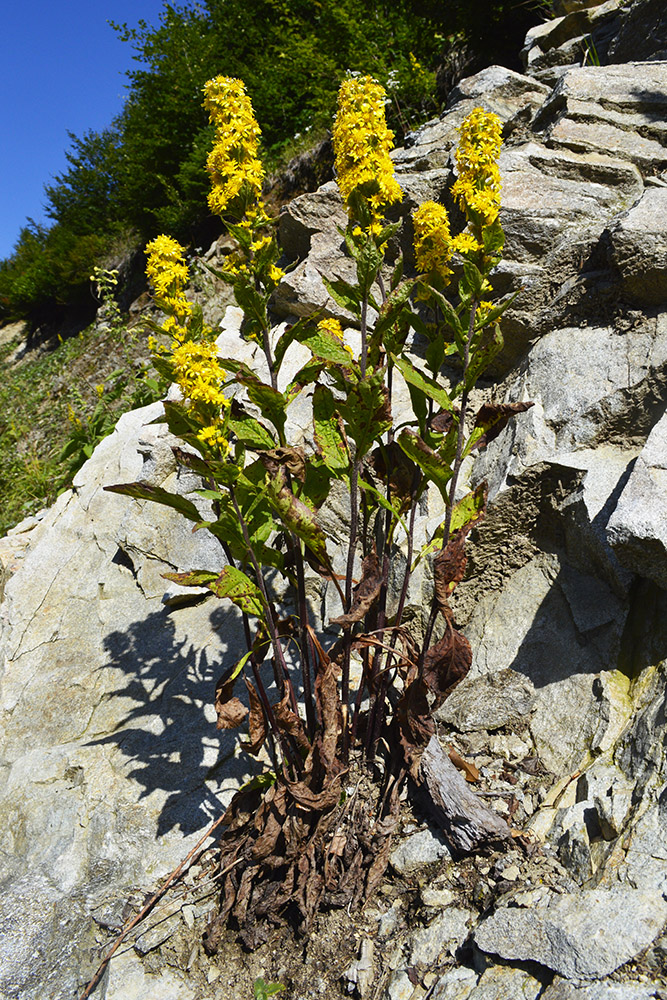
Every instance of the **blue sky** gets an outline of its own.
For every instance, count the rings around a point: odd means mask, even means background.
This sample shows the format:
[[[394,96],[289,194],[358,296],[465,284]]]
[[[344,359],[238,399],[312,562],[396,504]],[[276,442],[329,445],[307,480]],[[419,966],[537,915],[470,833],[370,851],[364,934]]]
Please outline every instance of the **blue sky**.
[[[136,25],[140,19],[156,26],[165,0],[6,0],[0,14],[0,136],[0,260],[10,255],[20,230],[29,216],[39,222],[45,220],[43,187],[67,167],[68,130],[80,136],[89,129],[100,131],[121,110],[126,92],[124,70],[137,65],[130,43],[122,43],[107,21]]]

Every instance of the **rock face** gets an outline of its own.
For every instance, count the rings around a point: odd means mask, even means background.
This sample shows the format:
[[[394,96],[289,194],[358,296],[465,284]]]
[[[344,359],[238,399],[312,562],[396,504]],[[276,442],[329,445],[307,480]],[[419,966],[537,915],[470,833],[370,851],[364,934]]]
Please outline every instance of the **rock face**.
[[[523,289],[504,322],[506,344],[489,387],[497,399],[535,403],[492,443],[470,470],[470,482],[488,481],[491,507],[473,540],[468,576],[455,593],[456,613],[474,649],[474,669],[440,711],[441,735],[477,765],[493,807],[542,846],[530,863],[517,851],[477,869],[472,896],[463,900],[456,881],[424,898],[424,918],[393,951],[382,998],[422,997],[414,983],[433,966],[432,997],[448,1000],[541,996],[548,1000],[648,1000],[647,976],[664,985],[667,876],[666,720],[667,592],[667,65],[661,3],[563,0],[561,16],[530,33],[525,47],[526,76],[495,66],[459,83],[442,118],[419,129],[393,159],[405,195],[396,247],[411,261],[410,211],[425,197],[450,202],[456,127],[474,105],[498,112],[506,124],[501,164],[506,253],[493,279],[499,293]],[[0,825],[3,908],[0,918],[0,997],[7,1000],[72,1000],[97,965],[98,945],[186,854],[247,775],[230,739],[221,738],[212,724],[212,682],[241,646],[240,624],[228,607],[189,601],[164,582],[162,572],[222,566],[220,548],[167,509],[102,492],[103,485],[139,478],[186,493],[194,482],[177,473],[158,405],[124,416],[56,505],[0,540]],[[319,274],[351,277],[336,226],[345,218],[335,184],[288,205],[280,226],[285,253],[296,265],[279,289],[278,315],[304,315],[316,308],[347,319],[328,296]],[[199,980],[189,954],[160,960],[161,933],[118,961],[95,994],[108,1000],[232,998],[223,979]],[[455,862],[429,834],[395,853],[396,872]],[[225,352],[237,350],[238,315],[231,309],[221,332]],[[606,66],[580,65],[583,41],[591,36]],[[307,412],[290,413],[292,433],[308,444]],[[409,597],[416,609],[425,600],[420,577]],[[192,922],[178,907],[165,926]],[[425,523],[437,523],[438,505],[430,498]],[[547,887],[527,894],[525,880]]]

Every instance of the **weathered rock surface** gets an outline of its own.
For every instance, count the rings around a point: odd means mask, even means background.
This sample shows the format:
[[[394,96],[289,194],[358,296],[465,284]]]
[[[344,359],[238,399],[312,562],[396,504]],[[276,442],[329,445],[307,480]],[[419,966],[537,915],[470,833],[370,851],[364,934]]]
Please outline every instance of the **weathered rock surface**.
[[[440,870],[438,881],[421,886],[419,905],[409,910],[398,901],[379,917],[380,948],[369,961],[385,975],[382,1000],[471,1000],[645,1000],[658,994],[637,971],[666,987],[667,801],[665,677],[667,653],[667,236],[667,61],[663,4],[654,0],[561,0],[560,16],[529,34],[526,76],[493,66],[457,85],[444,116],[416,131],[393,159],[406,198],[394,215],[403,224],[391,252],[412,264],[410,211],[425,197],[451,202],[457,124],[478,104],[504,118],[506,142],[501,159],[506,254],[493,279],[498,292],[522,291],[504,322],[506,343],[487,391],[498,399],[534,401],[471,465],[470,482],[488,481],[491,503],[486,520],[472,537],[468,576],[454,594],[454,608],[474,650],[474,669],[439,711],[440,736],[480,769],[481,781],[471,787],[511,826],[528,828],[532,847],[458,865],[439,836],[423,830],[396,844],[391,866],[406,883]],[[241,647],[240,625],[230,608],[184,600],[183,589],[166,587],[162,572],[223,565],[221,550],[202,532],[192,533],[167,509],[102,492],[103,485],[139,478],[187,493],[198,484],[177,473],[157,405],[123,417],[55,506],[0,539],[0,856],[0,997],[7,1000],[73,1000],[97,963],[99,947],[198,839],[247,774],[232,741],[214,730],[212,683]],[[223,974],[198,970],[195,920],[184,904],[115,961],[96,994],[109,1000],[233,1000]],[[338,228],[346,219],[335,184],[289,204],[279,223],[285,255],[297,264],[277,294],[277,315],[305,315],[316,309],[350,320],[328,296],[319,274],[352,277]],[[264,363],[255,345],[238,341],[239,316],[222,296],[210,308],[224,319],[218,346],[258,369]],[[298,399],[289,413],[289,435],[310,447],[308,402]],[[441,519],[439,500],[430,497],[417,525],[420,538]],[[343,549],[347,511],[338,496],[328,515]],[[430,582],[422,566],[408,597],[416,616]],[[310,590],[319,614],[334,610],[325,586]],[[590,38],[608,66],[581,66]],[[405,405],[405,389],[397,385],[397,411]],[[371,981],[365,965],[355,983]]]
[[[569,979],[598,979],[608,975],[649,946],[661,931],[667,917],[667,903],[660,892],[620,888],[614,891],[588,890],[572,895],[542,894],[541,898],[530,899],[528,907],[502,907],[479,925],[474,933],[475,942],[482,951],[497,954],[506,959],[535,961]]]

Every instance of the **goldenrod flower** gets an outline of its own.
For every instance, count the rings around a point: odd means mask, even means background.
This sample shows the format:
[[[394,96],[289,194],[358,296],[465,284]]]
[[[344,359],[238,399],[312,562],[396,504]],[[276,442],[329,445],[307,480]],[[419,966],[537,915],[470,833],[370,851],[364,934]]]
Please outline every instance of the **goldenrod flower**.
[[[500,153],[502,123],[499,117],[476,107],[467,117],[459,128],[460,139],[456,154],[459,176],[452,190],[470,221],[484,225],[493,224],[499,212],[501,183],[497,160]]]
[[[219,363],[216,343],[209,341],[187,341],[174,347],[171,356],[176,381],[185,397],[193,403],[199,402],[212,404],[219,407],[229,406],[229,400],[225,397],[222,387],[228,375]]]
[[[333,129],[333,144],[338,185],[347,208],[350,213],[349,199],[354,190],[373,181],[377,182],[379,190],[368,199],[373,217],[372,229],[377,232],[386,206],[401,199],[402,192],[394,177],[393,164],[389,155],[393,142],[393,134],[386,125],[384,106],[385,90],[370,77],[348,78],[341,85],[338,97],[338,106]]]
[[[260,195],[265,172],[258,157],[260,130],[254,115],[250,99],[241,80],[223,76],[219,76],[205,83],[203,106],[208,110],[210,119],[216,130],[215,144],[207,158],[207,168],[211,176],[212,188],[207,200],[213,213],[222,215],[239,197],[247,203],[241,206],[245,210],[248,202]]]
[[[164,312],[169,314],[164,326],[165,332],[171,333],[175,339],[182,339],[184,332],[184,326],[192,312],[192,306],[187,300],[183,290],[188,280],[188,269],[184,259],[184,248],[176,241],[165,235],[160,235],[146,245],[148,260],[146,272],[153,289],[156,302]]]
[[[414,246],[417,270],[425,274],[439,277],[444,284],[448,283],[452,273],[448,265],[455,249],[455,242],[451,236],[449,219],[446,207],[430,200],[422,203],[413,215],[414,235]]]

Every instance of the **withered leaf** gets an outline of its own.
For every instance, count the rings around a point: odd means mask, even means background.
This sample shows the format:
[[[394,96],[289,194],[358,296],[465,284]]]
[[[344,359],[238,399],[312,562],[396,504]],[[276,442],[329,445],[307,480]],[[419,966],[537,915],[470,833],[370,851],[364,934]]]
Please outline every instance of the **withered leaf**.
[[[446,546],[441,549],[434,559],[434,575],[435,595],[438,602],[439,609],[446,618],[450,617],[449,604],[449,598],[454,589],[463,578],[467,562],[467,558],[465,554],[465,541],[468,534],[479,518],[463,526],[452,534]]]
[[[458,416],[459,411],[456,407],[453,412],[446,410],[442,410],[431,419],[430,424],[430,429],[435,433],[446,434],[451,427],[454,419],[454,413]]]
[[[317,660],[315,667],[315,693],[316,707],[322,728],[320,753],[324,768],[328,771],[335,758],[341,727],[341,708],[337,684],[338,666],[323,649],[311,627],[308,625],[308,632],[316,652]]]
[[[395,440],[380,448],[376,448],[369,457],[369,464],[375,476],[383,483],[389,483],[392,497],[401,499],[400,509],[401,513],[409,508],[416,479],[415,475],[417,468],[415,464],[405,453]]]
[[[216,683],[215,694],[215,708],[217,715],[217,729],[234,729],[241,725],[248,713],[248,709],[233,693],[236,681],[233,668],[229,668]]]
[[[331,620],[331,624],[335,624],[345,627],[350,626],[362,620],[379,597],[383,580],[377,553],[375,549],[362,560],[362,576],[360,582],[354,589],[353,601],[349,612]]]
[[[289,695],[287,692],[283,699],[273,706],[273,710],[274,716],[279,727],[284,733],[292,737],[295,741],[298,747],[306,751],[310,750],[310,743],[304,729],[303,722],[294,712],[290,706]]]
[[[436,700],[434,708],[439,707],[446,698],[467,674],[472,663],[472,652],[469,641],[449,623],[444,636],[426,652],[424,659],[423,678],[430,692],[434,695]]]
[[[479,782],[480,777],[480,773],[474,764],[464,759],[457,751],[450,747],[449,752],[449,759],[457,768],[463,772],[466,780],[471,783]]]
[[[472,449],[483,450],[492,440],[498,436],[505,427],[512,416],[530,409],[535,404],[530,400],[529,402],[506,403],[487,403],[483,404],[477,414],[472,435],[473,440]]]
[[[294,446],[281,446],[259,452],[259,458],[264,466],[271,475],[275,475],[281,466],[301,482],[305,482],[306,470],[305,452],[303,448]]]
[[[254,755],[258,754],[265,741],[267,733],[266,719],[260,698],[254,685],[246,678],[244,678],[249,695],[250,711],[248,723],[249,729],[249,740],[242,743],[245,750]]]
[[[407,765],[414,777],[417,772],[422,751],[435,732],[435,724],[431,714],[431,709],[428,698],[427,686],[422,678],[417,678],[408,684],[397,705],[397,717],[399,726],[400,740]]]
[[[338,803],[341,794],[340,779],[337,777],[332,781],[320,792],[313,792],[305,782],[299,781],[292,782],[285,779],[290,793],[296,802],[305,808],[320,811],[328,810]]]

